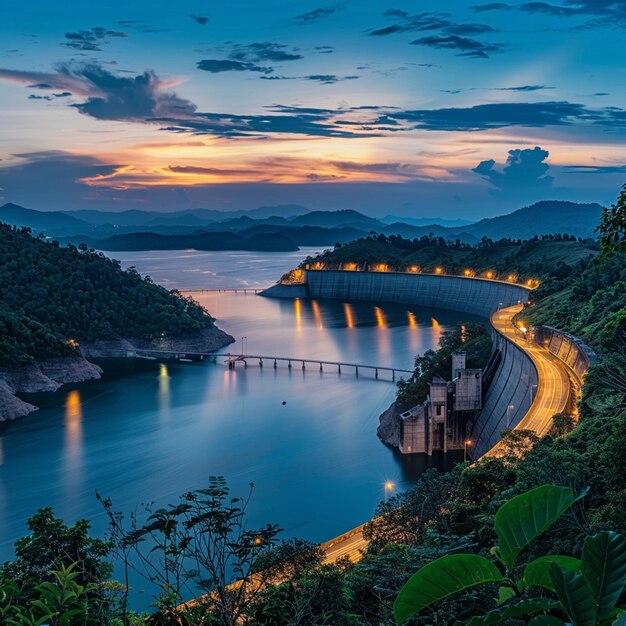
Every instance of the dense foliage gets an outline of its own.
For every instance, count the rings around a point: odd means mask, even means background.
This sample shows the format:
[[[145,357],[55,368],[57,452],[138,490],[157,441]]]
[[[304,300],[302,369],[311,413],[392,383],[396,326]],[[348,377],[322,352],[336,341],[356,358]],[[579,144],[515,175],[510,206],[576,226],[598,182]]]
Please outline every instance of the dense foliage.
[[[603,209],[601,216],[601,223],[596,230],[599,232],[602,249],[609,252],[626,252],[626,185],[624,185],[616,203],[607,209]]]
[[[416,356],[414,373],[407,381],[401,380],[398,384],[398,392],[397,399],[402,409],[409,408],[425,400],[428,392],[428,383],[436,376],[449,380],[451,371],[452,355],[454,351],[462,351],[466,353],[466,367],[471,368],[483,368],[488,362],[492,348],[492,343],[489,332],[483,324],[472,324],[460,324],[444,332],[440,339],[438,351],[428,350],[422,355]]]
[[[354,269],[380,271],[411,271],[427,273],[441,272],[445,274],[475,276],[520,282],[542,280],[571,271],[598,253],[599,247],[596,242],[589,240],[579,240],[569,235],[547,235],[523,241],[508,239],[494,241],[484,236],[479,244],[472,245],[431,235],[415,239],[407,239],[395,235],[389,236],[372,234],[368,237],[343,245],[337,244],[334,250],[328,250],[318,256],[305,259],[300,267],[323,267],[329,269]]]
[[[61,248],[56,244],[33,238],[28,230],[0,225],[0,364],[28,363],[39,358],[70,354],[76,350],[76,342],[85,342],[122,336],[151,339],[163,336],[176,336],[190,334],[212,326],[213,321],[206,311],[191,300],[154,284],[149,277],[143,278],[132,268],[122,271],[119,263],[83,246]]]

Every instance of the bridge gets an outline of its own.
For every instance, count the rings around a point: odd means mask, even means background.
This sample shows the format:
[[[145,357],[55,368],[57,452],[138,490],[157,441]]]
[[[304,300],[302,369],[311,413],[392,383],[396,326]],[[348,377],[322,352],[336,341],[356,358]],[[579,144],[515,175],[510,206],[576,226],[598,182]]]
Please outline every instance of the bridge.
[[[166,359],[182,361],[206,361],[217,363],[219,358],[223,358],[231,370],[240,362],[245,368],[250,363],[255,363],[262,368],[268,363],[274,368],[278,368],[279,364],[286,365],[289,370],[297,366],[303,371],[309,368],[316,369],[323,373],[325,367],[331,368],[341,375],[343,369],[353,370],[356,376],[363,370],[373,372],[375,379],[379,380],[379,373],[385,373],[390,374],[391,378],[382,378],[395,383],[397,374],[411,376],[414,371],[402,368],[365,364],[314,359],[299,357],[264,355],[255,355],[243,354],[239,355],[227,353],[205,353],[147,350],[138,349],[128,355],[131,356],[152,359]]]

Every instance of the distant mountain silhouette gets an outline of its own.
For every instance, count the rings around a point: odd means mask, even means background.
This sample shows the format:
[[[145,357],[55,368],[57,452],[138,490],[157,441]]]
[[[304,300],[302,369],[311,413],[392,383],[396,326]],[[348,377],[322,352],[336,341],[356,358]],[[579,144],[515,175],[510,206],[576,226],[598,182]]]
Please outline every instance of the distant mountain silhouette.
[[[507,237],[518,239],[529,239],[535,235],[565,233],[579,237],[595,237],[594,230],[600,221],[600,214],[603,207],[595,203],[585,204],[563,201],[545,200],[520,209],[509,214],[492,218],[487,218],[468,226],[462,227],[462,231],[480,237],[486,236],[492,239]]]
[[[445,219],[434,217],[429,217],[413,218],[405,216],[388,215],[380,219],[380,221],[388,225],[398,223],[403,223],[415,226],[422,226],[435,225],[447,227],[456,227],[465,226],[476,222],[472,220],[460,219]]]
[[[385,225],[378,220],[367,216],[354,210],[339,210],[337,211],[313,211],[291,219],[289,224],[299,226],[316,226],[329,228],[334,227],[350,227],[364,230],[379,229]]]
[[[12,225],[20,226],[27,226],[38,231],[47,230],[76,232],[82,230],[89,229],[90,225],[87,222],[57,211],[51,212],[42,212],[22,207],[12,203],[7,203],[0,207],[0,222]]]

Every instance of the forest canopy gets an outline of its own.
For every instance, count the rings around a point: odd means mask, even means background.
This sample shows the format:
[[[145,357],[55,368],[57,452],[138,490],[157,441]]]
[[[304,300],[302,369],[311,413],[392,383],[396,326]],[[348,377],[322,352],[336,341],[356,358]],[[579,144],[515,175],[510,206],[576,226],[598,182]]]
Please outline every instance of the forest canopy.
[[[119,261],[112,260],[84,245],[61,247],[56,243],[32,237],[29,229],[22,229],[0,224],[0,364],[30,363],[39,359],[76,353],[79,343],[118,337],[133,337],[149,340],[165,336],[177,337],[192,334],[213,326],[213,319],[205,309],[176,291],[169,291],[153,283],[149,277],[142,278],[133,267],[123,271]]]

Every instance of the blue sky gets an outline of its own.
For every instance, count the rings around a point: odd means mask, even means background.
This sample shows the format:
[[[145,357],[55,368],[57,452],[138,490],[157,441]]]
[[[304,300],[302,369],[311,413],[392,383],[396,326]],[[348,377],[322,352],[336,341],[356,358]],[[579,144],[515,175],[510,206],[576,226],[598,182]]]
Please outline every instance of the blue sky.
[[[555,0],[551,2],[391,2],[283,3],[233,0],[227,3],[119,1],[82,3],[21,2],[0,8],[0,199],[44,210],[90,208],[176,210],[202,206],[227,210],[296,202],[314,209],[354,208],[375,215],[431,216],[477,218],[501,213],[538,199],[553,198],[610,203],[626,178],[626,54],[623,43],[626,32],[626,0]]]

